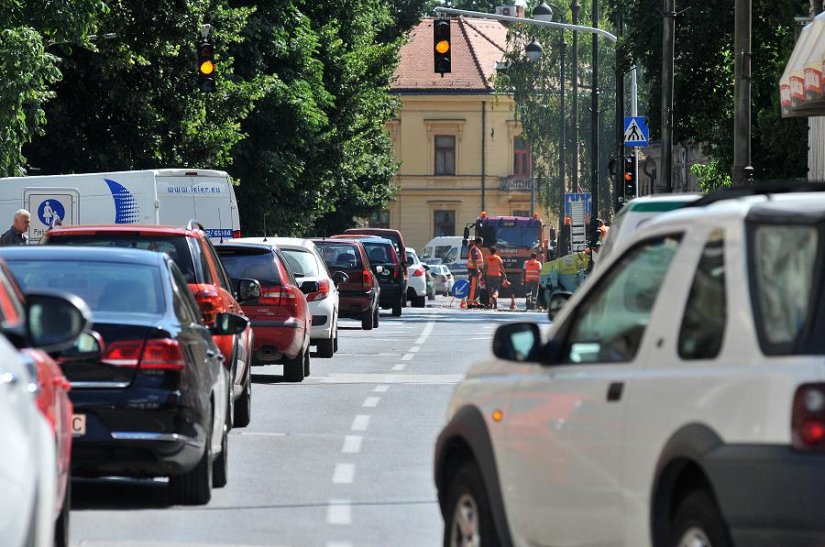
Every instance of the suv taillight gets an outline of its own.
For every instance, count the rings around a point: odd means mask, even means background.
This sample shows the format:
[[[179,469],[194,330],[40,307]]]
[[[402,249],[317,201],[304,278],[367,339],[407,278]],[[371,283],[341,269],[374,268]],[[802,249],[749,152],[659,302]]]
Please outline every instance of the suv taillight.
[[[115,341],[107,345],[105,353],[101,358],[102,363],[120,367],[139,368],[143,371],[154,370],[163,370],[182,371],[185,367],[185,360],[178,341],[171,339],[152,339],[145,342],[139,339]]]
[[[372,284],[372,274],[369,270],[365,269],[362,273],[362,290],[367,291],[371,288]]]
[[[817,383],[799,385],[796,391],[793,402],[792,425],[792,444],[795,449],[809,451],[825,451],[825,384]]]
[[[213,289],[206,289],[198,292],[195,297],[200,309],[204,323],[209,326],[213,324],[217,314],[221,311],[222,303],[219,293]]]
[[[319,281],[319,291],[310,293],[306,297],[307,302],[314,301],[319,301],[329,297],[331,285],[329,280],[324,279]]]

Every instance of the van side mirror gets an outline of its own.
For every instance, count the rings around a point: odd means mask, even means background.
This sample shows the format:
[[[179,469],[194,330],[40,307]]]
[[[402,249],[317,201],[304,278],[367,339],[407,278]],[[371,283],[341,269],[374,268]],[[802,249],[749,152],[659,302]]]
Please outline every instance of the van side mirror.
[[[541,337],[538,324],[522,322],[503,325],[496,330],[493,341],[493,352],[495,356],[501,359],[518,362],[538,362],[538,356],[541,345]]]
[[[239,280],[238,287],[238,299],[240,303],[260,298],[262,293],[262,288],[258,280],[246,278]]]

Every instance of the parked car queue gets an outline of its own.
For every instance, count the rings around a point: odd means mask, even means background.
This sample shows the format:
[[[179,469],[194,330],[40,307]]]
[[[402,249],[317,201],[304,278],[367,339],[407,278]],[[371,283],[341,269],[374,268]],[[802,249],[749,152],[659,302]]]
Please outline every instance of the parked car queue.
[[[248,425],[251,418],[251,366],[283,363],[285,380],[299,382],[310,375],[310,346],[317,346],[317,356],[331,358],[338,349],[338,318],[355,316],[366,330],[378,327],[380,306],[395,310],[406,296],[406,265],[392,240],[367,233],[314,241],[294,238],[237,238],[215,245],[195,220],[186,226],[86,225],[55,227],[42,238],[40,246],[0,248],[0,312],[3,334],[0,351],[12,355],[0,367],[0,422],[3,438],[12,440],[0,466],[0,510],[16,518],[0,520],[0,535],[12,545],[69,545],[70,476],[167,477],[171,502],[196,506],[210,502],[212,489],[228,484],[229,429]],[[384,250],[381,260],[371,261],[367,248]],[[392,300],[380,299],[383,287],[390,285]]]

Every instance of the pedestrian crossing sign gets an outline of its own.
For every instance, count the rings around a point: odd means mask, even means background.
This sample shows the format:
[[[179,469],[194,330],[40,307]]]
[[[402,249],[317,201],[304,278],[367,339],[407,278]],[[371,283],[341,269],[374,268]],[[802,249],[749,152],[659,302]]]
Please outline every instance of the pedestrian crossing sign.
[[[637,116],[625,117],[624,122],[624,142],[625,146],[636,147],[645,147],[649,146],[649,129],[644,117]]]

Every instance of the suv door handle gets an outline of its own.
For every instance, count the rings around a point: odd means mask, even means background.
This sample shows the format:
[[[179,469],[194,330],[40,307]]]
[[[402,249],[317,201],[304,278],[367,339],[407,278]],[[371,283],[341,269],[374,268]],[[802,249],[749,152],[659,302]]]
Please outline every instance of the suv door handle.
[[[620,400],[622,395],[623,389],[623,382],[614,382],[609,385],[607,393],[607,402],[615,402]]]

